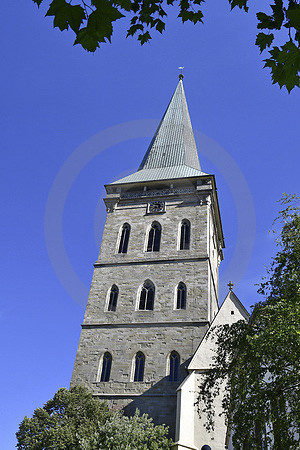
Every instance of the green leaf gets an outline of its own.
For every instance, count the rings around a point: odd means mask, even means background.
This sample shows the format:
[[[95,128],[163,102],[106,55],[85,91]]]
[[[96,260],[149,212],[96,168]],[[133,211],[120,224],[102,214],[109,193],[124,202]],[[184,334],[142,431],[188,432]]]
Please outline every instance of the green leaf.
[[[273,33],[269,34],[262,33],[258,33],[255,44],[260,48],[260,52],[261,52],[271,45],[274,39],[274,35]]]
[[[90,31],[87,27],[83,27],[85,28],[81,28],[77,34],[76,41],[75,39],[74,45],[79,44],[81,44],[84,49],[88,51],[93,52],[99,47],[99,42],[97,37],[92,33]]]
[[[128,12],[132,10],[132,5],[131,0],[115,0],[111,3],[115,6],[119,6],[123,9]]]
[[[54,16],[54,22],[53,20],[54,27],[58,27],[62,31],[69,28],[69,25],[73,29],[74,33],[78,31],[80,26],[85,18],[85,13],[83,8],[79,5],[74,6],[64,0],[53,0],[45,16]]]
[[[273,11],[273,16],[274,24],[276,24],[276,28],[279,29],[280,29],[284,20],[285,15],[284,14],[283,4],[282,0],[275,0],[275,4],[274,5],[270,5]]]
[[[87,28],[88,32],[95,38],[100,42],[105,42],[105,38],[110,41],[113,30],[112,21],[108,19],[106,15],[105,15],[97,9],[97,10],[90,14],[88,21]]]
[[[113,6],[113,2],[108,0],[92,0],[92,2],[97,9],[96,10],[97,14],[102,15],[102,21],[109,21],[107,20],[108,18],[111,22],[119,19],[125,17],[117,8]]]
[[[237,5],[240,9],[244,9],[247,13],[248,11],[247,0],[228,0],[231,6],[231,9],[235,8]]]
[[[163,21],[159,20],[158,21],[156,25],[156,29],[161,33],[165,30],[165,23]]]
[[[79,30],[74,45],[81,44],[86,51],[94,52],[99,47],[99,43],[103,43],[107,41],[111,42],[111,38],[113,30],[112,22],[125,16],[111,3],[113,2],[106,0],[92,0],[92,4],[97,8],[89,15],[86,27]]]
[[[273,84],[278,83],[281,89],[284,85],[289,92],[295,87],[300,87],[300,49],[292,42],[290,41],[285,44],[281,48],[275,47],[270,51],[271,58],[265,60],[265,67],[271,68],[271,73]]]
[[[268,16],[267,14],[260,12],[256,14],[257,18],[260,22],[257,26],[258,29],[272,29],[276,28],[274,22],[272,18],[272,16]]]
[[[203,13],[200,11],[196,12],[190,11],[183,9],[178,15],[178,17],[181,17],[183,23],[187,21],[190,21],[194,23],[195,25],[197,22],[201,22],[203,23],[202,19],[203,17]]]
[[[70,26],[75,33],[78,32],[80,26],[83,22],[86,17],[83,8],[79,5],[70,5],[67,7],[68,13],[68,22]]]
[[[293,8],[289,8],[286,12],[286,15],[289,20],[289,24],[297,30],[300,31],[300,5],[295,3]]]
[[[144,30],[144,26],[141,24],[137,24],[130,26],[130,27],[127,31],[127,36],[125,37],[132,36],[139,30],[142,31]]]
[[[138,37],[139,42],[140,40],[141,45],[142,45],[147,42],[151,39],[152,39],[150,34],[149,31],[144,32],[146,33],[140,34]]]

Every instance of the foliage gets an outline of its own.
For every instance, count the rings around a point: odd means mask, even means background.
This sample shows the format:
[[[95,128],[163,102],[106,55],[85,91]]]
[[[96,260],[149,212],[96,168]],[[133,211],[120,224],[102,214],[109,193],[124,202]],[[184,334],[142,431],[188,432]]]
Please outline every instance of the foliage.
[[[21,450],[39,450],[46,449],[74,450],[81,449],[80,440],[89,436],[98,429],[98,423],[105,423],[111,415],[106,404],[95,400],[90,392],[89,394],[84,387],[76,386],[69,390],[62,388],[57,391],[53,398],[46,403],[43,408],[39,408],[35,410],[32,418],[25,417],[21,423],[16,434],[18,442],[17,448]]]
[[[152,419],[148,418],[147,414],[139,415],[138,409],[133,417],[128,417],[119,412],[115,412],[110,420],[103,424],[99,424],[98,431],[88,439],[82,440],[82,450],[96,450],[100,449],[117,450],[160,450],[169,449],[171,444],[171,440],[167,438],[168,428],[163,425],[154,426]]]
[[[201,385],[198,406],[200,414],[207,413],[207,425],[208,429],[214,426],[214,399],[224,387],[225,378],[226,389],[223,404],[225,417],[233,432],[233,442],[235,450],[272,448],[278,450],[299,448],[300,419],[299,386],[300,352],[300,216],[299,197],[284,195],[281,201],[284,207],[275,223],[282,227],[277,240],[279,250],[273,259],[266,278],[262,281],[259,291],[266,299],[254,306],[249,323],[240,321],[230,326],[223,326],[216,330],[217,350],[212,369],[208,372]]]
[[[79,44],[88,51],[93,52],[98,48],[100,44],[111,40],[113,29],[113,22],[126,17],[130,18],[130,23],[126,36],[137,36],[138,41],[142,44],[150,41],[153,28],[161,34],[166,27],[167,7],[177,5],[179,10],[178,17],[182,22],[203,23],[203,17],[202,4],[205,0],[75,0],[68,2],[64,0],[32,0],[39,6],[43,1],[48,2],[46,16],[54,16],[53,25],[62,31],[71,28],[76,36],[74,44]],[[261,52],[269,48],[269,56],[265,61],[265,66],[271,69],[273,83],[278,83],[280,87],[285,86],[289,92],[296,86],[300,86],[300,7],[299,0],[274,0],[274,4],[270,5],[273,12],[269,15],[263,12],[257,12],[258,29],[265,30],[258,33],[256,43]],[[248,0],[228,0],[231,9],[237,7],[248,12]],[[274,44],[276,30],[279,37],[286,41],[280,47]]]
[[[43,408],[39,408],[35,410],[32,418],[25,417],[21,423],[16,434],[18,442],[16,447],[20,450],[41,450],[45,449],[74,450],[96,450],[100,449],[121,450],[125,449],[144,450],[168,449],[172,440],[167,439],[168,428],[163,425],[155,426],[150,418],[145,414],[140,416],[138,410],[133,417],[125,417],[122,413],[109,411],[105,402],[101,402],[96,399],[83,386],[76,386],[68,390],[64,388],[58,390],[54,397],[45,404]]]

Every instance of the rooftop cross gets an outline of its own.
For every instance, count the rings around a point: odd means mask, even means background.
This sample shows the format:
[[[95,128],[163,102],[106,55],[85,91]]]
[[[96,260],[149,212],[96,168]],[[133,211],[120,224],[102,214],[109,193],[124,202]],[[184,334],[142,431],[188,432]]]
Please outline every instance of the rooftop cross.
[[[231,281],[228,283],[229,289],[230,291],[234,290],[232,289],[234,285]]]
[[[184,68],[185,67],[181,66],[177,68],[180,70],[179,78],[181,81],[184,77],[183,73],[182,73]]]

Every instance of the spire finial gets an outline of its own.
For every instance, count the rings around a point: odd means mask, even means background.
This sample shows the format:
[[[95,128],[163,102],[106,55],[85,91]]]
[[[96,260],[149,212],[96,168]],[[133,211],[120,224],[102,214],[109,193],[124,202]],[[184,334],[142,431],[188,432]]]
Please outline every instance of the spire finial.
[[[233,289],[232,289],[234,285],[230,280],[228,284],[229,288],[229,291],[233,291]]]
[[[180,70],[179,79],[180,80],[181,80],[185,77],[184,76],[182,72],[184,68],[185,67],[181,66],[177,68]]]

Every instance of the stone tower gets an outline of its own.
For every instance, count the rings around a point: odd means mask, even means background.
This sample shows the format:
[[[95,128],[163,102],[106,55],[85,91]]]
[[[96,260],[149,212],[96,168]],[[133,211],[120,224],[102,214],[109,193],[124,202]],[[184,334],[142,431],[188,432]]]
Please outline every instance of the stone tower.
[[[218,310],[218,266],[223,257],[222,252],[224,242],[214,176],[201,171],[200,165],[184,92],[181,74],[180,80],[164,115],[137,172],[106,186],[107,196],[104,200],[107,208],[107,215],[99,258],[96,262],[73,373],[71,385],[84,384],[97,398],[107,400],[111,406],[124,408],[126,413],[131,414],[137,408],[153,417],[155,422],[168,424],[174,437],[176,410],[176,390],[188,374],[186,369],[202,338]]]

